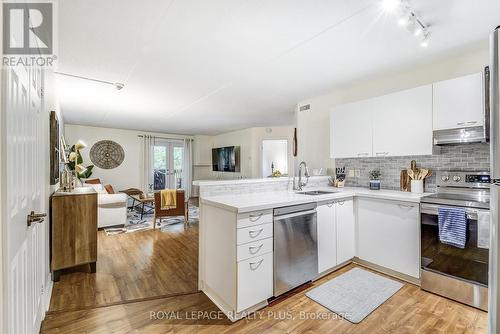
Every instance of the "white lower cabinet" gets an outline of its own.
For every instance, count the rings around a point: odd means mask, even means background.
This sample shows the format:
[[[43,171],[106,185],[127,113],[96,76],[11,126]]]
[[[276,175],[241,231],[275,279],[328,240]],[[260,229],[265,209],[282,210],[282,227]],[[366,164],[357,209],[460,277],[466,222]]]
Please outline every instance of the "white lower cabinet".
[[[342,263],[351,259],[355,256],[355,219],[352,199],[343,199],[324,203],[320,203],[317,208],[318,251],[318,274],[326,271]]]
[[[261,256],[252,258],[238,262],[238,280],[237,284],[238,288],[237,297],[237,312],[240,312],[263,301],[264,301],[273,296],[273,252]]]
[[[355,218],[353,200],[341,200],[337,201],[335,211],[337,235],[337,265],[352,259],[356,255],[355,240]]]
[[[318,273],[321,273],[337,265],[337,250],[335,218],[335,205],[333,201],[318,205],[317,210],[316,208],[317,213],[318,257]]]
[[[420,257],[419,253],[420,231],[419,203],[382,200],[365,198],[359,198],[357,207],[358,213],[358,257],[363,260],[419,279],[419,265]]]

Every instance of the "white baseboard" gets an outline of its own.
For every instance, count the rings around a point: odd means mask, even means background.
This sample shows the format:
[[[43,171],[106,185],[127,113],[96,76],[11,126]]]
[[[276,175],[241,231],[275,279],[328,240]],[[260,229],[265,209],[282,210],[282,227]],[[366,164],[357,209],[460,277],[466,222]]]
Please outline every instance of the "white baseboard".
[[[35,328],[37,333],[39,333],[41,329],[41,325],[43,320],[45,319],[46,313],[49,309],[52,292],[53,286],[53,280],[52,282],[50,271],[49,274],[47,278],[45,283],[45,287],[42,295],[41,306],[41,311],[38,318],[37,317]]]

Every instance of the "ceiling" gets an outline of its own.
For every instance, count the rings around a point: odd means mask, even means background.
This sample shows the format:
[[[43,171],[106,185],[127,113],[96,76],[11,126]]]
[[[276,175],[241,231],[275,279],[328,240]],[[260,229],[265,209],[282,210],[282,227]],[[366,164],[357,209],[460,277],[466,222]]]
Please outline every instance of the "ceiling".
[[[57,75],[59,101],[67,123],[185,134],[215,134],[253,126],[292,125],[295,105],[300,100],[323,93],[340,84],[400,67],[407,67],[457,52],[466,46],[486,40],[490,31],[500,23],[500,0],[477,1],[463,0],[421,0],[410,3],[432,28],[432,38],[428,48],[422,48],[412,34],[397,24],[395,16],[382,11],[379,1],[371,0],[197,0],[65,0],[59,2],[59,71],[72,74],[125,84],[125,88],[119,92],[113,86]]]

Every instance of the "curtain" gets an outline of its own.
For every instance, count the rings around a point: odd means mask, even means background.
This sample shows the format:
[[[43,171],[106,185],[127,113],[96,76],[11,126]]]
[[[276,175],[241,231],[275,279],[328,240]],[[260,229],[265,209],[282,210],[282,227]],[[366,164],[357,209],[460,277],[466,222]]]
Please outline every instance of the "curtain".
[[[153,159],[153,148],[155,141],[155,137],[148,135],[142,135],[142,154],[141,165],[142,163],[141,170],[141,187],[144,192],[147,193],[151,192],[153,188],[152,185],[153,179],[152,181]]]
[[[185,198],[186,202],[191,196],[192,182],[192,168],[193,170],[192,161],[192,145],[193,139],[184,139],[184,150],[183,173],[183,177],[184,183],[183,185],[185,193]]]

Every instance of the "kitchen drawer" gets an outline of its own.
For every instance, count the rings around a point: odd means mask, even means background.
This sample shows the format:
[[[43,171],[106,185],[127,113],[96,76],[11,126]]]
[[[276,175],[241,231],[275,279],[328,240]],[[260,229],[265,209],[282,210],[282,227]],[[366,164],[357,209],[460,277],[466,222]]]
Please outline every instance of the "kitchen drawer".
[[[237,228],[242,228],[251,226],[259,224],[272,223],[273,221],[273,210],[264,210],[262,211],[257,211],[245,213],[238,214],[237,221]]]
[[[242,245],[254,241],[265,239],[273,236],[273,223],[269,223],[267,224],[257,225],[239,229],[237,229],[237,245]]]
[[[238,262],[238,271],[237,312],[240,312],[268,299],[273,296],[273,253],[271,252],[261,256],[248,259],[244,261]]]
[[[237,246],[237,261],[245,260],[252,257],[259,256],[266,253],[273,251],[273,237],[261,240],[260,240],[242,245]]]

